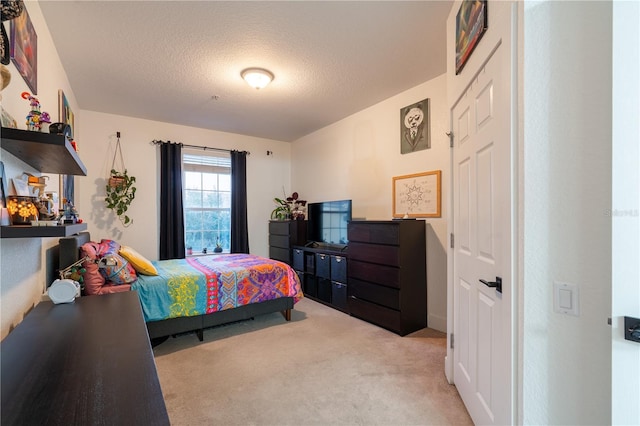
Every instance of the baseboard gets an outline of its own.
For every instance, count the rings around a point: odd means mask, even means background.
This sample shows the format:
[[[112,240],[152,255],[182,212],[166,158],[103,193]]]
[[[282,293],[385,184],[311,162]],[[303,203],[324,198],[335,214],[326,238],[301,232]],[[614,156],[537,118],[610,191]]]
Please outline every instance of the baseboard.
[[[447,331],[447,326],[446,317],[437,316],[437,315],[428,314],[428,327],[432,329],[446,333]]]

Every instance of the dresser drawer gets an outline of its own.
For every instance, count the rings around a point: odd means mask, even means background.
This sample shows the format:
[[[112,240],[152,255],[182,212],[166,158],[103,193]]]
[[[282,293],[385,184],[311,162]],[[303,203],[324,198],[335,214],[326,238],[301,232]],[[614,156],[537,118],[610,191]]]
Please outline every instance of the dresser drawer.
[[[349,263],[349,281],[354,278],[375,283],[378,283],[390,287],[400,288],[399,268],[394,267],[358,261],[350,258]]]
[[[288,235],[284,235],[270,234],[269,237],[269,245],[272,246],[283,248],[287,248],[287,250],[290,246],[290,240]]]
[[[354,242],[349,242],[349,260],[360,260],[372,263],[375,263],[392,266],[399,266],[399,249],[397,246],[393,246],[369,244]]]
[[[284,235],[288,237],[290,233],[290,222],[288,221],[270,221],[269,224],[269,233],[272,234]]]
[[[380,326],[402,335],[402,329],[401,312],[359,299],[349,296],[348,301],[349,311],[351,315]]]
[[[392,223],[356,223],[358,222],[348,224],[348,238],[349,242],[361,242],[379,244],[386,244],[395,245],[399,244],[399,228],[398,224]],[[351,243],[349,250],[351,253]]]
[[[400,308],[400,291],[396,288],[392,288],[366,282],[355,279],[350,279],[348,289],[349,295],[353,297],[375,303],[392,309],[399,310]]]
[[[289,264],[291,263],[291,250],[277,247],[270,246],[269,249],[269,257],[272,259],[278,260],[286,263]]]

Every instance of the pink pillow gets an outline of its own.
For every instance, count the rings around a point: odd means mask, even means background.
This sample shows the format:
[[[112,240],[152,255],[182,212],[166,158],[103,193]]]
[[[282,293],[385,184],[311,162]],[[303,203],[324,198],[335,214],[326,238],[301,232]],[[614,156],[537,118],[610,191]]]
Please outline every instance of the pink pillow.
[[[100,289],[104,286],[105,282],[104,275],[100,274],[98,266],[96,262],[97,256],[97,252],[99,244],[94,242],[88,242],[81,246],[80,253],[82,257],[88,257],[90,260],[83,262],[83,266],[86,270],[84,277],[84,293],[87,295],[101,294]]]

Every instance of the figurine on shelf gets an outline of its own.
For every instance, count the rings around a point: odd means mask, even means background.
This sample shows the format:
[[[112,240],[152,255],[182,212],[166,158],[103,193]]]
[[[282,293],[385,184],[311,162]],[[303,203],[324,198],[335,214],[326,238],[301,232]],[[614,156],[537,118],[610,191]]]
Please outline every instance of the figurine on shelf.
[[[64,199],[64,212],[62,216],[62,224],[73,224],[82,222],[78,217],[78,213],[75,207],[71,201]]]
[[[27,119],[26,123],[27,125],[27,129],[31,131],[41,131],[42,127],[46,124],[51,122],[50,115],[46,112],[41,112],[41,108],[39,100],[28,92],[22,92],[21,96],[22,98],[30,101],[30,105],[31,109],[29,113],[26,117]]]

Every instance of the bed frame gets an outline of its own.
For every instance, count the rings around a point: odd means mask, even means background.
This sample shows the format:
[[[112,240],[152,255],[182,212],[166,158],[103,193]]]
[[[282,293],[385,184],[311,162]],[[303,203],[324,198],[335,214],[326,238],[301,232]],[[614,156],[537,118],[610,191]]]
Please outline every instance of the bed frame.
[[[188,332],[195,332],[199,340],[203,342],[203,329],[229,323],[250,319],[258,315],[278,312],[282,313],[286,321],[291,321],[291,309],[293,309],[294,300],[291,296],[282,298],[241,306],[234,308],[196,316],[173,318],[164,320],[147,322],[146,325],[150,339],[157,339]],[[62,269],[74,263],[80,259],[80,247],[85,243],[91,241],[89,232],[83,232],[72,236],[64,237],[59,240],[59,268]]]

